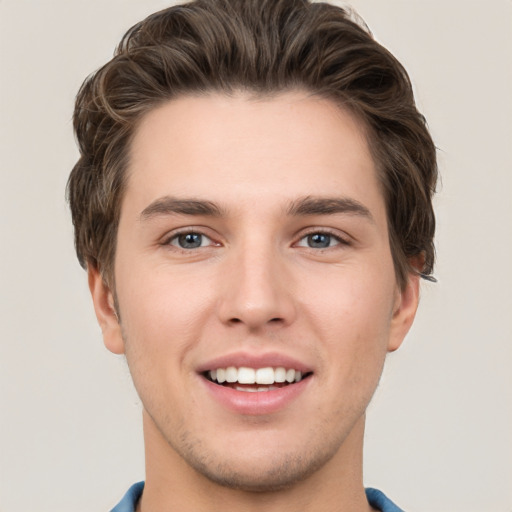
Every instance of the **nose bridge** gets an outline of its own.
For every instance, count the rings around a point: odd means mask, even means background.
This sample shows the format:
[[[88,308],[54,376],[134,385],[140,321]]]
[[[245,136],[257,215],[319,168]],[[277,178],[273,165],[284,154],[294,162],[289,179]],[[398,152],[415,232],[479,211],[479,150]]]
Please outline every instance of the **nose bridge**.
[[[287,278],[287,272],[283,256],[272,241],[264,237],[255,235],[245,237],[237,246],[233,248],[226,262],[224,287],[220,310],[223,321],[231,323],[242,323],[252,330],[272,323],[283,325],[291,322],[294,317],[294,308]]]

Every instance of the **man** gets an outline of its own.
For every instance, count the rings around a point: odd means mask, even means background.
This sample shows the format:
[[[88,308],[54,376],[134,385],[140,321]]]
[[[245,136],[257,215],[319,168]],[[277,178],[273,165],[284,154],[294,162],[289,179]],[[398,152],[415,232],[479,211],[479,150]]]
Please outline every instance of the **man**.
[[[68,188],[79,260],[87,269],[91,293],[106,347],[114,353],[124,353],[143,407],[147,481],[134,485],[114,511],[212,510],[393,511],[400,510],[379,491],[362,487],[362,454],[365,410],[377,385],[387,353],[399,347],[413,321],[418,301],[420,276],[430,278],[433,266],[434,218],[431,201],[437,175],[435,148],[420,113],[416,110],[409,80],[402,66],[341,8],[299,0],[200,0],[156,13],[129,30],[111,61],[86,80],[78,95],[74,119],[81,155],[70,177]]]

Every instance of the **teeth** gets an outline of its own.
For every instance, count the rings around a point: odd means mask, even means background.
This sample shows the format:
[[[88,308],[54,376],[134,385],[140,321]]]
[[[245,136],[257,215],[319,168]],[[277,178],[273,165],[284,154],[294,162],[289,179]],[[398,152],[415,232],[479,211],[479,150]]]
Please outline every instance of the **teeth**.
[[[235,389],[239,391],[250,392],[258,392],[259,390],[260,389],[250,388],[236,386]]]
[[[226,368],[218,368],[209,372],[210,379],[219,383],[229,382],[227,383],[252,384],[256,384],[268,386],[277,383],[286,383],[300,382],[302,379],[302,372],[294,369],[287,369],[283,367],[279,367],[275,368],[269,367],[260,368],[256,369],[245,367],[236,368],[231,366]],[[271,386],[267,387],[251,388],[250,391],[266,391],[277,388]],[[243,388],[244,391],[249,389]]]
[[[240,384],[254,384],[256,381],[256,372],[255,370],[251,368],[242,367],[238,369],[238,379],[237,379]]]
[[[235,386],[235,389],[239,391],[248,392],[264,392],[278,389],[278,388],[274,386],[270,386],[254,388]]]
[[[273,384],[275,380],[274,371],[274,369],[270,367],[265,367],[267,368],[260,368],[255,372],[256,374],[256,383],[259,384]]]
[[[286,379],[286,369],[283,367],[279,367],[275,369],[274,376],[275,382],[280,383],[284,383]]]
[[[236,368],[234,367],[228,367],[226,370],[226,381],[229,383],[233,383],[237,381],[238,379],[238,372]]]
[[[290,369],[286,371],[286,381],[289,383],[291,383],[295,381],[295,371],[294,369]]]

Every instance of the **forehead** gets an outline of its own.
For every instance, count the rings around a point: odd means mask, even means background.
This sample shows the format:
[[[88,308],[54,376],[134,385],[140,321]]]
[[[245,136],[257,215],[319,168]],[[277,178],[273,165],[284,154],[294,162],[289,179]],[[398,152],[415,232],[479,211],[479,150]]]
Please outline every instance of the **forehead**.
[[[299,92],[287,92],[271,98],[254,98],[244,94],[233,96],[218,94],[180,97],[154,109],[143,118],[132,141],[125,201],[136,202],[139,212],[159,196],[167,195],[205,198],[233,206],[250,203],[257,204],[263,200],[292,201],[297,197],[311,195],[346,196],[359,200],[363,198],[374,208],[384,205],[363,125],[355,117],[331,101]]]

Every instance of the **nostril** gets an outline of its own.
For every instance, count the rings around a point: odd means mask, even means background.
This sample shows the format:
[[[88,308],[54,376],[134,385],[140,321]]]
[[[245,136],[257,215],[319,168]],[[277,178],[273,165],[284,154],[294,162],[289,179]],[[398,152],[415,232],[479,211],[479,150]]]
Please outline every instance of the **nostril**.
[[[280,317],[275,317],[268,320],[269,325],[271,322],[272,324],[281,323],[285,320],[284,319]],[[243,322],[243,320],[239,318],[235,317],[229,320],[229,323],[234,324],[244,323]]]

